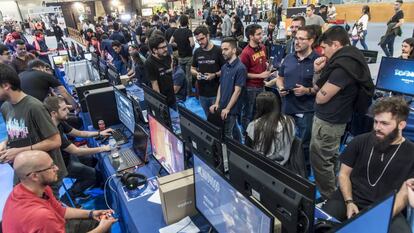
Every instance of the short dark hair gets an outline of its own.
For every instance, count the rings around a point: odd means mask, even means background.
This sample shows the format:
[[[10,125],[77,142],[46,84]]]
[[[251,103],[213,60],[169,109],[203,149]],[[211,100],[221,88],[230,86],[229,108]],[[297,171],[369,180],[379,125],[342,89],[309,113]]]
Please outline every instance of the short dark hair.
[[[163,36],[156,34],[152,36],[149,39],[148,44],[151,51],[151,53],[153,49],[157,49],[160,44],[167,41],[165,39]]]
[[[111,47],[117,46],[115,47],[121,47],[122,45],[122,43],[117,40],[115,40],[111,43]]]
[[[169,20],[169,23],[176,23],[176,19],[171,17]]]
[[[277,21],[275,17],[271,17],[273,18],[270,18],[268,22],[273,24],[276,25],[277,23]]]
[[[189,21],[188,16],[184,14],[185,15],[181,15],[179,19],[180,25],[183,26],[183,27],[188,25]]]
[[[341,26],[333,26],[327,30],[321,35],[320,42],[322,42],[331,46],[334,41],[337,41],[343,46],[349,45],[350,43],[349,37],[347,31]]]
[[[9,49],[6,45],[2,44],[0,44],[0,55],[2,55],[5,51],[9,51]]]
[[[25,43],[22,39],[18,39],[14,41],[14,47],[17,47],[17,45],[24,45],[25,47]]]
[[[38,68],[43,67],[51,67],[48,64],[43,61],[39,59],[34,59],[28,62],[28,69]]]
[[[152,17],[152,21],[158,21],[160,18],[158,15],[154,14]]]
[[[43,103],[45,107],[48,111],[50,113],[54,112],[58,112],[59,108],[60,108],[59,104],[63,102],[64,103],[66,103],[63,97],[59,96],[49,96],[44,99]]]
[[[221,43],[223,44],[224,43],[229,43],[232,48],[237,48],[237,42],[235,38],[231,37],[227,37],[223,39]]]
[[[310,8],[313,10],[315,10],[315,5],[314,4],[310,4],[306,6]]]
[[[194,31],[194,36],[199,35],[200,33],[207,36],[208,34],[209,36],[209,31],[207,27],[203,25],[199,25],[201,26],[197,26],[197,27]]]
[[[93,30],[90,28],[89,27],[86,31],[86,32],[93,33]]]
[[[293,18],[292,21],[300,21],[302,26],[305,26],[306,22],[305,18],[302,16],[297,16]]]
[[[396,122],[406,121],[409,115],[410,110],[409,107],[408,103],[400,96],[394,96],[392,97],[386,97],[382,98],[374,104],[373,111],[374,115],[387,112],[391,113],[393,117],[398,121]]]
[[[397,0],[394,2],[397,2],[401,4],[403,4],[403,1],[401,0]]]
[[[255,34],[257,30],[262,29],[262,27],[258,24],[251,24],[247,26],[245,30],[245,34],[248,39],[249,39],[249,36],[254,36],[254,34]]]
[[[10,85],[12,90],[16,91],[17,90],[21,90],[21,85],[19,77],[16,71],[10,66],[6,64],[0,63],[0,86],[5,85],[3,84],[8,84]]]
[[[150,27],[151,25],[148,21],[144,21],[144,23],[143,21],[141,25],[144,27]]]
[[[119,23],[115,22],[114,21],[113,26],[114,31],[118,31],[120,28],[120,27]]]
[[[303,31],[307,32],[307,36],[308,38],[316,40],[317,38],[317,34],[318,36],[316,29],[313,25],[306,25],[308,26],[303,26],[298,29],[298,31]]]

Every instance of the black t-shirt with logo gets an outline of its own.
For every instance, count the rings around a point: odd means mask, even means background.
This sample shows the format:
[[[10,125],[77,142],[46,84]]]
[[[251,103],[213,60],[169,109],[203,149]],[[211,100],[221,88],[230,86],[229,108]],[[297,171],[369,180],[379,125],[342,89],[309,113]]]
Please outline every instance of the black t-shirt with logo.
[[[170,55],[160,60],[152,55],[145,61],[144,67],[146,76],[149,81],[157,81],[159,87],[160,93],[166,96],[168,104],[171,108],[175,103],[175,96],[174,92],[172,75],[171,60]]]
[[[220,71],[222,66],[226,63],[222,55],[221,47],[214,45],[212,49],[208,51],[206,51],[201,48],[197,48],[194,53],[193,58],[192,66],[196,68],[199,72],[203,73],[215,73]],[[199,95],[205,97],[213,97],[217,95],[217,91],[219,86],[219,76],[211,80],[198,80]]]
[[[352,168],[350,177],[352,185],[352,190],[353,198],[357,205],[364,208],[373,203],[394,190],[399,190],[404,181],[410,178],[414,178],[414,143],[406,139],[401,145],[394,157],[389,164],[389,166],[385,169],[386,165],[390,160],[393,154],[397,151],[398,145],[392,145],[385,151],[382,162],[381,160],[382,154],[374,149],[369,165],[369,177],[372,185],[379,179],[378,183],[373,188],[368,181],[367,170],[369,158],[374,144],[374,138],[371,132],[355,137],[348,145],[343,153],[340,157],[340,161],[344,164]],[[384,169],[385,171],[380,179],[381,174]]]
[[[192,55],[192,50],[193,50],[190,44],[189,38],[193,38],[193,34],[191,30],[187,28],[178,28],[178,29],[174,31],[173,35],[174,39],[174,41],[177,45],[179,57],[183,58],[186,57],[191,57]]]

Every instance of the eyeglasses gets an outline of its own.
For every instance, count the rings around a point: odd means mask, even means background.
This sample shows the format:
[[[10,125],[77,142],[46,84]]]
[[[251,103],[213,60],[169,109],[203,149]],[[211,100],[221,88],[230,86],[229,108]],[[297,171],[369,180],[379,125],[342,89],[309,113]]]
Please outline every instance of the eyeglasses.
[[[294,37],[295,40],[302,41],[309,40],[310,38]]]
[[[158,49],[166,49],[167,47],[167,45],[162,46],[156,48]]]
[[[57,166],[52,162],[51,166],[50,166],[47,168],[35,171],[29,172],[31,173],[26,174],[26,176],[29,176],[33,173],[38,173],[50,170],[51,169],[57,168]]]

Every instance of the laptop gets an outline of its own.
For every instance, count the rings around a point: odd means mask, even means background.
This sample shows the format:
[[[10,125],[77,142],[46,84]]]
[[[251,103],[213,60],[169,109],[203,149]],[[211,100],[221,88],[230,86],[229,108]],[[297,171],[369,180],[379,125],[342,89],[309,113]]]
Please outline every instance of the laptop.
[[[67,54],[65,55],[57,55],[52,57],[54,67],[63,68],[65,63],[67,63],[69,60],[69,58]]]
[[[119,156],[115,158],[109,155],[111,163],[115,171],[122,172],[128,169],[138,167],[144,166],[148,161],[147,146],[148,148],[148,134],[141,126],[137,124],[133,135],[132,147],[130,148],[121,149],[119,152]]]
[[[388,233],[391,221],[392,221],[392,214],[395,198],[395,192],[390,193],[392,194],[387,195],[379,201],[369,207],[352,218],[344,222],[333,232],[342,233]]]
[[[378,52],[379,51],[369,50],[360,50],[363,54],[365,59],[368,64],[372,64],[377,62]]]

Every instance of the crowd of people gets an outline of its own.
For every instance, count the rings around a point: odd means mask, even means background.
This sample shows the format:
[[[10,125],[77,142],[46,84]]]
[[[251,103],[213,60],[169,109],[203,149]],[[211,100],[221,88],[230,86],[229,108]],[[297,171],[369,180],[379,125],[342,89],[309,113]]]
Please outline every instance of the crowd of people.
[[[240,141],[281,166],[285,166],[291,157],[293,140],[299,140],[305,165],[305,175],[313,174],[326,211],[340,220],[348,219],[396,188],[398,191],[390,232],[411,232],[402,211],[409,201],[414,204],[414,163],[410,156],[414,144],[401,134],[407,124],[409,107],[404,98],[397,96],[373,100],[375,89],[369,68],[363,55],[355,46],[359,41],[366,50],[367,25],[370,19],[369,6],[362,7],[361,17],[349,33],[342,26],[330,26],[326,23],[337,15],[331,4],[315,15],[315,5],[310,4],[306,11],[306,17],[298,16],[292,19],[289,37],[286,41],[285,56],[279,67],[274,67],[270,55],[271,47],[277,43],[277,32],[280,22],[281,6],[276,8],[278,17],[269,19],[266,28],[254,23],[245,25],[242,21],[243,9],[239,7],[233,12],[227,9],[211,9],[205,14],[203,24],[192,30],[190,19],[186,14],[172,15],[160,12],[148,19],[138,17],[127,24],[114,17],[99,17],[96,23],[85,21],[82,28],[87,50],[113,64],[121,75],[128,75],[136,85],[147,85],[165,96],[170,107],[184,105],[188,98],[195,97],[209,120],[222,127],[225,136]],[[65,229],[65,221],[95,230],[90,232],[104,232],[116,221],[109,210],[89,211],[60,206],[58,191],[64,177],[76,178],[76,182],[68,192],[71,198],[88,198],[84,191],[97,183],[98,171],[93,167],[97,164],[90,155],[111,150],[108,146],[93,148],[79,147],[70,140],[75,137],[109,136],[113,129],[98,131],[81,131],[76,114],[79,108],[76,101],[53,75],[47,56],[49,49],[46,45],[42,30],[35,30],[33,44],[28,43],[17,25],[0,46],[0,91],[1,111],[7,127],[7,139],[0,144],[0,162],[12,164],[20,184],[16,185],[7,201],[3,216],[3,232],[26,232]],[[351,120],[357,115],[366,114],[371,104],[374,123],[370,130],[354,138],[339,157],[341,140]],[[395,13],[387,24],[389,29],[380,44],[387,56],[393,56],[394,39],[403,24],[402,0],[397,0],[394,7]],[[407,38],[402,42],[401,59],[414,59],[414,38]],[[58,33],[57,42],[62,42],[62,35]],[[99,224],[86,218],[100,220]],[[60,200],[67,203],[67,195]],[[77,217],[85,220],[74,221]]]

